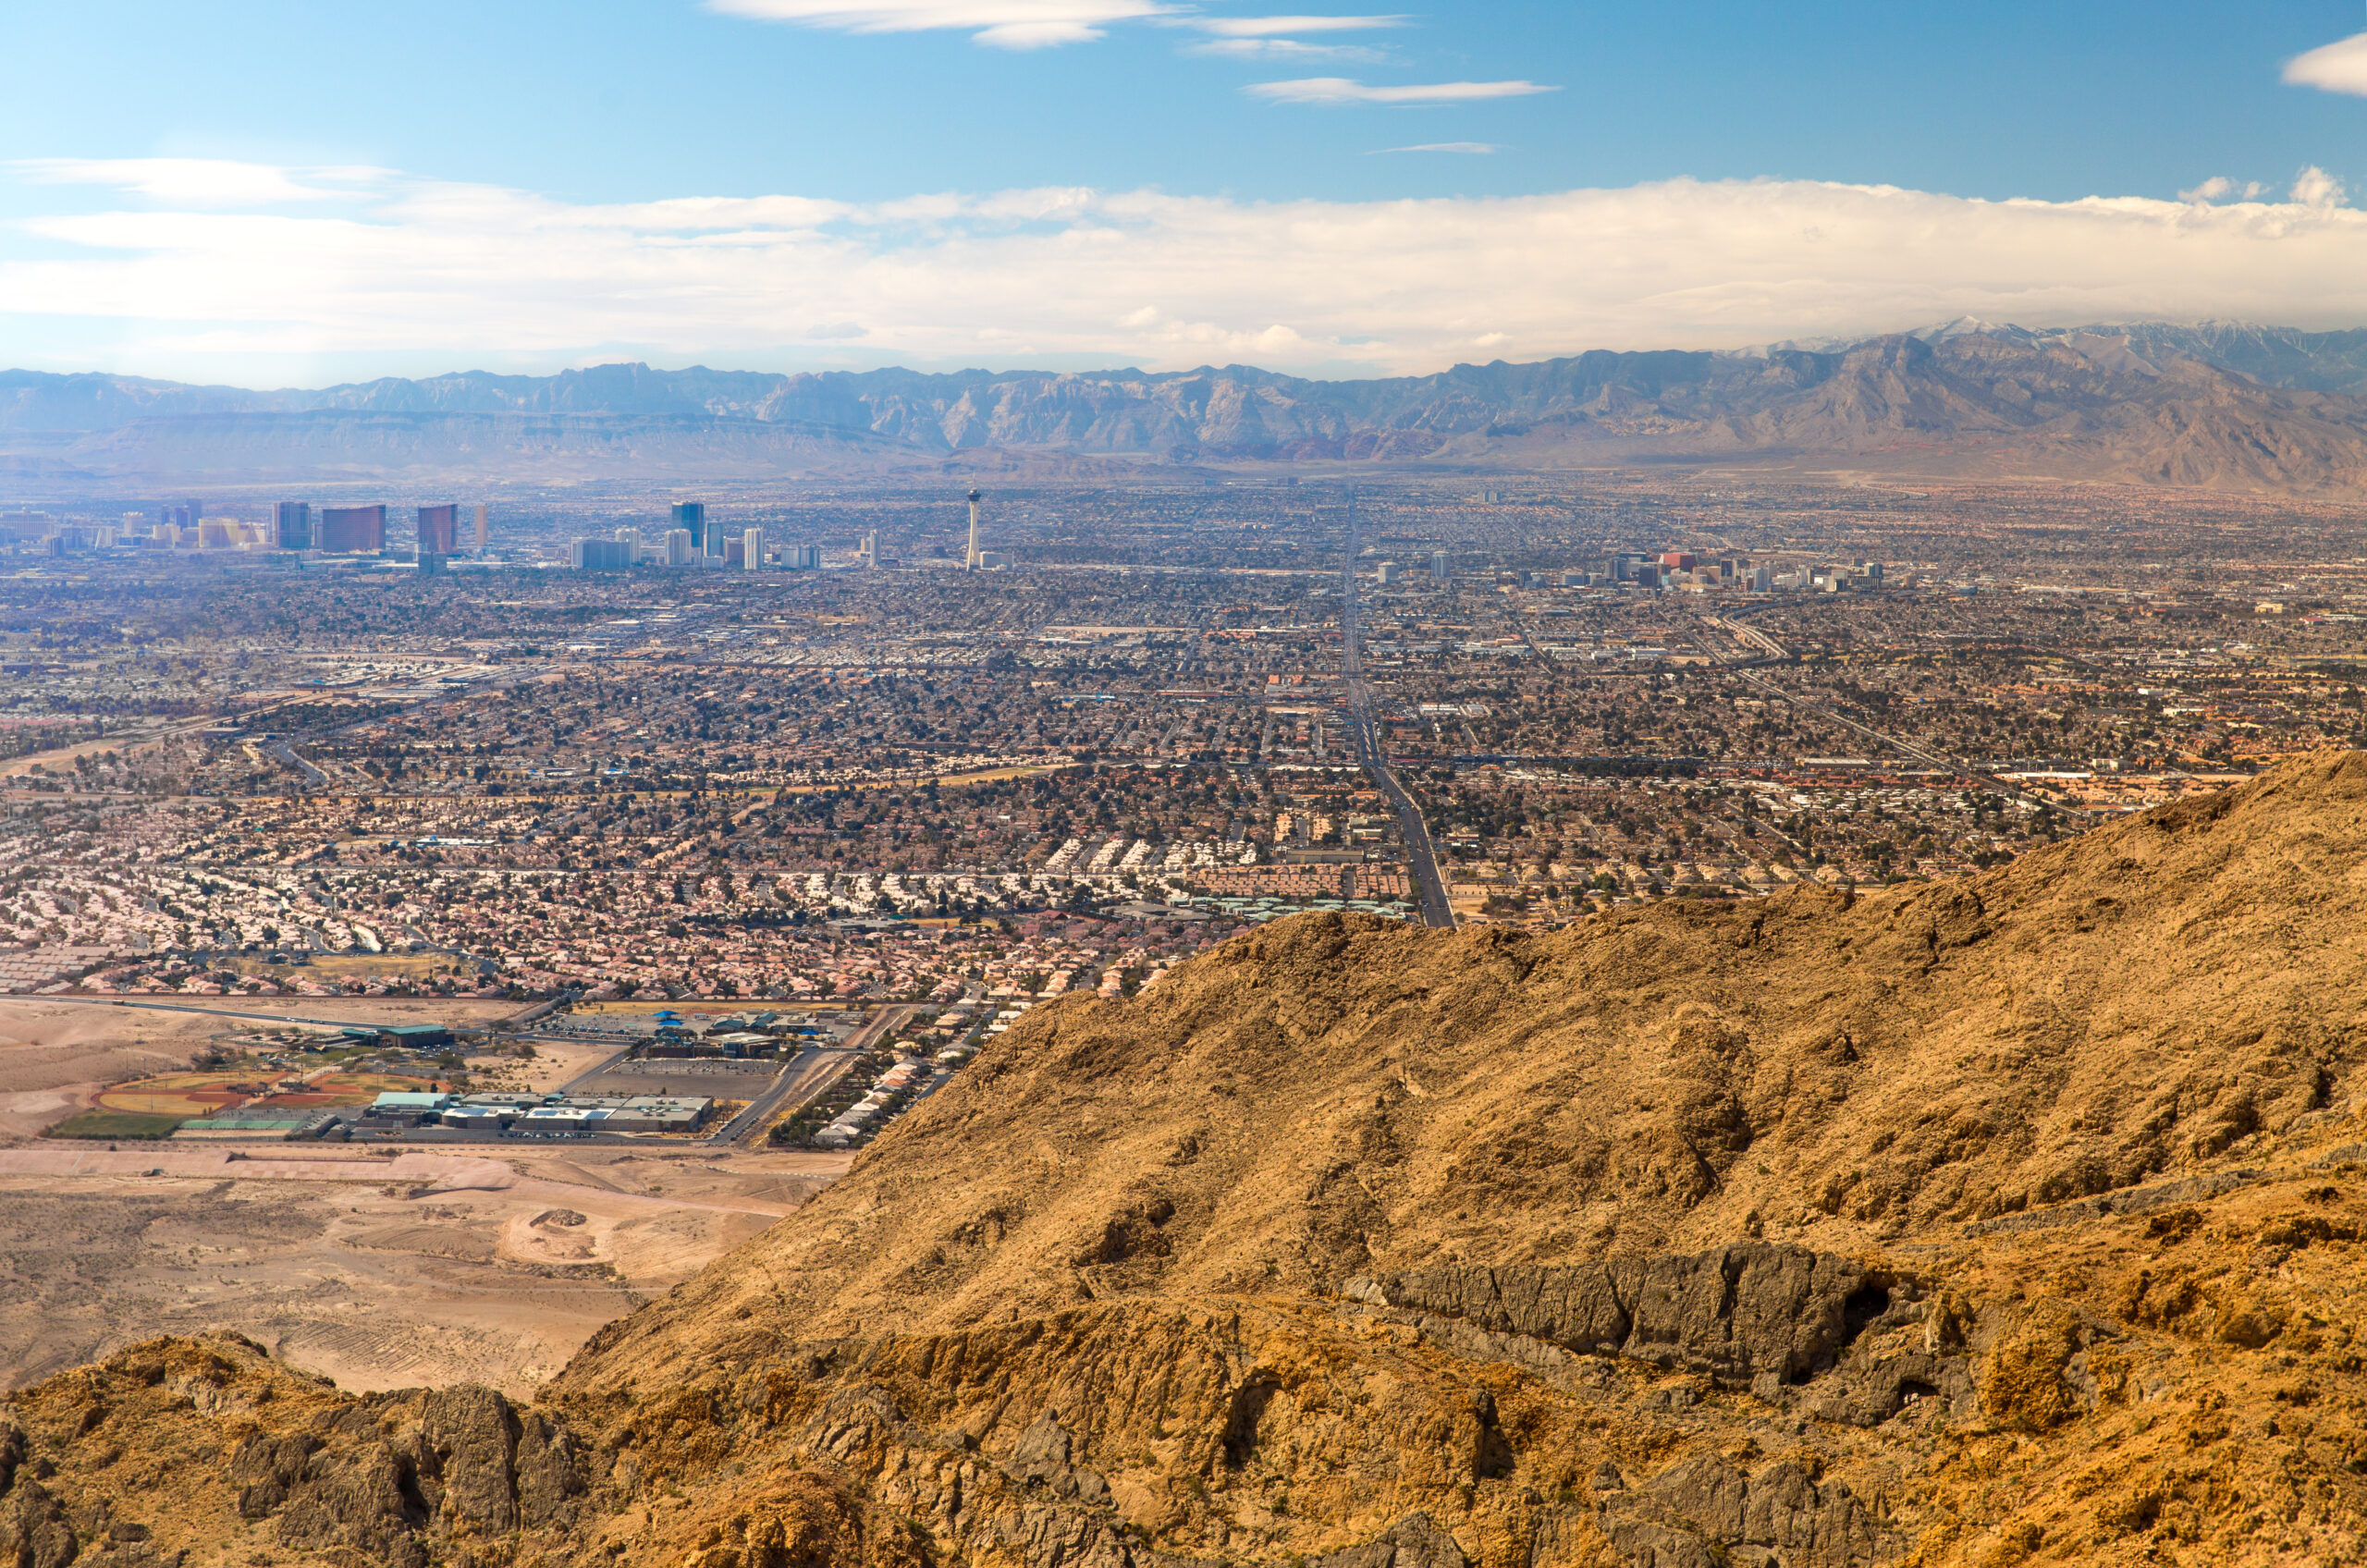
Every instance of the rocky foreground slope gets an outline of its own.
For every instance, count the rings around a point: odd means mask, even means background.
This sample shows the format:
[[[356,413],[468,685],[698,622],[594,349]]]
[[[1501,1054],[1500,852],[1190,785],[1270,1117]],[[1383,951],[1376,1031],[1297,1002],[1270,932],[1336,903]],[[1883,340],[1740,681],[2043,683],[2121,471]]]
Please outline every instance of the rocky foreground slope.
[[[1080,998],[1039,1010],[814,1203],[661,1301],[604,1330],[531,1408],[473,1388],[349,1398],[230,1337],[152,1342],[13,1397],[0,1438],[0,1563],[929,1564],[1010,1568],[1522,1568],[1547,1565],[2343,1562],[2367,1554],[2367,1370],[2361,1358],[2367,1092],[2367,755],[2332,753],[1956,883],[1637,912],[1540,937],[1310,915],[1233,941],[1129,1003]]]

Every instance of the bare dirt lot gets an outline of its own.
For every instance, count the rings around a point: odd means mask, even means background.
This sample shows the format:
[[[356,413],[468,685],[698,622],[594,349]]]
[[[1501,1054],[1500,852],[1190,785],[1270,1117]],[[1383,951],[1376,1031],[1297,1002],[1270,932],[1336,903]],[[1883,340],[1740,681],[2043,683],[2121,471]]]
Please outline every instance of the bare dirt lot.
[[[357,1390],[474,1379],[521,1394],[552,1374],[595,1328],[672,1285],[798,1206],[847,1165],[847,1156],[588,1148],[480,1158],[411,1153],[389,1158],[348,1151],[255,1148],[243,1159],[222,1150],[43,1144],[0,1150],[0,1385],[17,1387],[142,1338],[214,1327],[236,1328],[298,1365]]]
[[[342,1147],[254,1145],[240,1158],[220,1147],[39,1140],[39,1132],[92,1103],[107,1085],[186,1069],[195,1055],[275,1025],[237,1011],[351,1023],[460,1022],[504,1010],[385,1000],[225,999],[182,1011],[0,998],[0,1386],[18,1386],[137,1339],[215,1326],[235,1328],[355,1390],[476,1379],[521,1393],[551,1374],[595,1328],[670,1286],[798,1206],[847,1165],[847,1157],[675,1148],[501,1149],[497,1158],[411,1152],[392,1158]],[[533,1059],[503,1062],[502,1079],[546,1089],[599,1064],[614,1047],[538,1040]]]
[[[29,1137],[87,1105],[97,1090],[109,1084],[186,1067],[192,1056],[238,1026],[237,1021],[202,1014],[96,1006],[37,998],[0,998],[0,1140]]]
[[[0,1144],[29,1138],[90,1104],[105,1085],[185,1068],[199,1052],[216,1047],[237,1051],[242,1040],[279,1026],[276,1020],[375,1024],[410,1023],[479,1023],[517,1009],[511,1004],[427,1002],[383,998],[191,998],[129,1004],[37,998],[0,998]],[[596,1052],[566,1045],[539,1044],[537,1058],[513,1067],[513,1075],[542,1088],[541,1078],[583,1071],[602,1059]]]

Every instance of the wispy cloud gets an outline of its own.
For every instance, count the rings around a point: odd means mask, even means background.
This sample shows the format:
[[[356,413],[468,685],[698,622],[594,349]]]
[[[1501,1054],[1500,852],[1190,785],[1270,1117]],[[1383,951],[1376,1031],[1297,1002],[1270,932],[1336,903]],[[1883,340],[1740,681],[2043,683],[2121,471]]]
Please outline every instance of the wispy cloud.
[[[1419,372],[1470,358],[1532,358],[1593,347],[1723,346],[1888,330],[1968,314],[2035,325],[2218,316],[2328,327],[2367,322],[2367,213],[2343,204],[2332,182],[2300,180],[2290,200],[2204,202],[2132,198],[1979,201],[1907,190],[1797,181],[1675,181],[1510,199],[1261,202],[1066,188],[925,196],[858,205],[786,195],[681,197],[627,204],[570,204],[526,191],[381,174],[336,200],[285,202],[319,182],[290,168],[250,182],[248,203],[156,208],[145,195],[90,213],[83,195],[0,228],[0,341],[90,344],[79,363],[209,380],[303,362],[358,376],[424,355],[546,368],[622,351],[677,362],[1115,364],[1179,368],[1235,359],[1286,368]],[[79,168],[95,190],[218,190],[203,169],[160,160],[134,183],[125,166],[104,162],[18,167],[16,178],[55,185]]]
[[[1436,104],[1506,98],[1557,92],[1561,88],[1526,80],[1466,81],[1390,86],[1370,85],[1347,78],[1311,78],[1250,85],[1243,92],[1272,102],[1332,105],[1368,104],[1397,105]]]
[[[2281,79],[2287,83],[2309,86],[2334,92],[2367,96],[2367,33],[2360,33],[2301,54],[2287,63]]]
[[[1498,144],[1476,141],[1443,141],[1375,150],[1366,155],[1382,155],[1393,153],[1425,153],[1492,154],[1502,150]]]
[[[862,34],[949,30],[968,31],[979,43],[1006,48],[1027,49],[1099,40],[1113,22],[1153,21],[1209,35],[1210,41],[1186,52],[1237,57],[1334,58],[1373,63],[1383,55],[1360,46],[1310,44],[1284,35],[1332,33],[1402,27],[1412,19],[1404,15],[1220,17],[1197,14],[1191,6],[1164,0],[706,0],[707,8],[723,14]]]
[[[341,166],[292,168],[228,160],[159,158],[106,160],[51,158],[17,160],[6,165],[28,183],[104,187],[128,191],[165,202],[202,206],[239,206],[324,201],[350,194],[353,187],[380,180],[387,171],[366,167]]]
[[[1267,38],[1218,38],[1187,46],[1183,53],[1198,55],[1265,61],[1313,62],[1318,60],[1367,64],[1384,63],[1389,57],[1385,51],[1364,45],[1311,43],[1291,39]]]
[[[1244,39],[1270,38],[1283,35],[1376,30],[1405,26],[1412,18],[1404,15],[1328,16],[1287,15],[1278,16],[1234,18],[1197,16],[1178,18],[1179,24],[1222,37]]]
[[[2181,202],[2214,202],[2231,197],[2238,197],[2248,200],[2261,196],[2268,189],[2261,181],[2250,181],[2240,185],[2226,177],[2214,176],[2201,182],[2193,188],[2180,190],[2177,195]]]
[[[1026,49],[1094,41],[1105,37],[1108,24],[1171,16],[1179,8],[1159,0],[707,0],[709,8],[724,14],[860,33],[958,30],[971,31],[978,43],[999,47]]]

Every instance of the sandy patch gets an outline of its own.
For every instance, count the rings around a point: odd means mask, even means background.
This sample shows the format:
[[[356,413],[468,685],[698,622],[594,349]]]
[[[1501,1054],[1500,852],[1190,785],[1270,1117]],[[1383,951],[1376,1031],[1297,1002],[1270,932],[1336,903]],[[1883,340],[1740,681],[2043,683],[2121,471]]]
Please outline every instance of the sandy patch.
[[[847,1156],[732,1155],[604,1160],[596,1150],[574,1161],[527,1155],[499,1159],[414,1153],[387,1158],[323,1152],[130,1149],[42,1145],[0,1151],[0,1385],[17,1386],[153,1334],[235,1327],[300,1366],[357,1390],[481,1380],[521,1395],[552,1374],[596,1328],[677,1284],[802,1203],[847,1164]]]

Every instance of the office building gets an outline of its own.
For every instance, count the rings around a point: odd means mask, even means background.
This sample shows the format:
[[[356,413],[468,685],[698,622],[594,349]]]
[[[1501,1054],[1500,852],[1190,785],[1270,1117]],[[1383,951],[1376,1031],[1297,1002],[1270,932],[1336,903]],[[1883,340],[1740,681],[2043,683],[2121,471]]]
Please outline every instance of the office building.
[[[668,530],[664,537],[662,548],[662,564],[670,567],[685,567],[691,565],[696,549],[696,544],[688,529],[678,527]]]
[[[480,503],[474,507],[474,547],[480,554],[489,549],[489,512],[487,505]]]
[[[1433,553],[1430,558],[1430,574],[1434,581],[1444,582],[1451,577],[1451,565],[1448,554],[1442,551]]]
[[[868,568],[877,567],[877,531],[868,531],[861,538],[856,551],[858,563],[864,567]]]
[[[964,570],[975,570],[981,567],[980,529],[980,510],[981,492],[974,487],[967,493],[968,513],[968,538],[964,559]]]
[[[627,564],[638,566],[642,557],[642,544],[640,532],[637,528],[620,527],[615,531],[612,536],[615,541],[625,546]]]
[[[317,548],[327,554],[381,554],[385,547],[386,506],[382,505],[343,508],[323,507],[319,511],[316,533]]]
[[[742,559],[744,569],[750,570],[762,570],[765,565],[765,541],[763,529],[752,527],[744,532],[742,542]]]
[[[1760,594],[1772,593],[1775,587],[1774,575],[1771,567],[1762,564],[1753,569],[1748,576],[1748,587],[1751,592]]]
[[[820,570],[822,552],[818,545],[800,545],[791,546],[788,549],[786,565],[791,570]]]
[[[308,550],[313,547],[312,508],[309,503],[283,501],[275,505],[273,525],[273,542],[279,549]]]
[[[459,506],[448,504],[417,508],[415,535],[417,556],[448,557],[455,552],[459,521]]]
[[[1378,563],[1376,570],[1376,582],[1381,585],[1394,584],[1400,580],[1400,564],[1392,560],[1386,560]]]
[[[575,570],[593,571],[622,570],[632,564],[625,544],[617,539],[579,538],[570,544],[569,564]]]
[[[694,552],[720,554],[719,540],[710,549],[705,503],[686,502],[672,505],[670,514],[673,526],[689,531]]]

